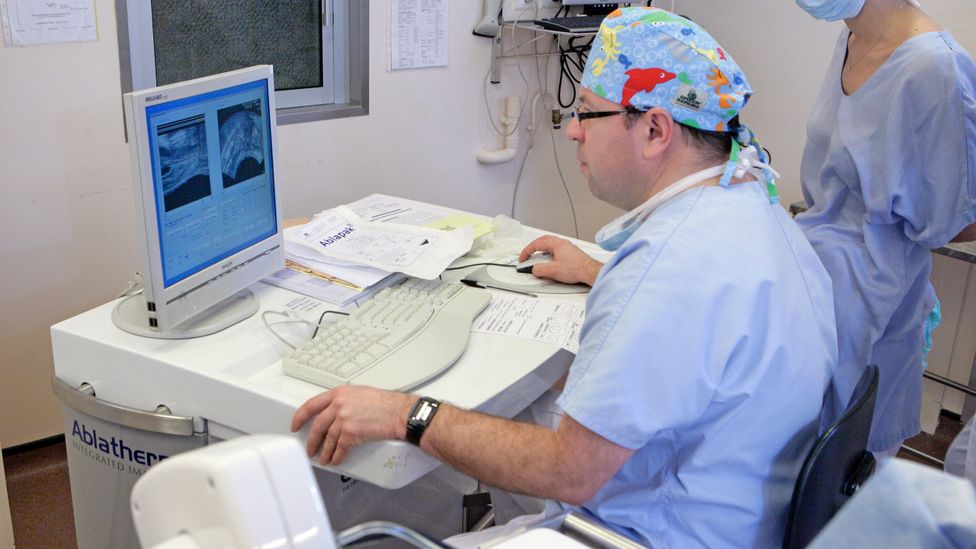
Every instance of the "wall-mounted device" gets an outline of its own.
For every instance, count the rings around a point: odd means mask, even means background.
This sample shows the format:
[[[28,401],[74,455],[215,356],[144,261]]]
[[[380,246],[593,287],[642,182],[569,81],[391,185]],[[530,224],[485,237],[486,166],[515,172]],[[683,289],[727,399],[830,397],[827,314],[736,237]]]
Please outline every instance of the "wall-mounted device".
[[[502,21],[506,22],[523,21],[529,22],[535,19],[554,16],[563,5],[562,0],[502,0]]]
[[[472,31],[474,35],[486,37],[494,37],[497,33],[499,26],[499,19],[502,9],[501,4],[503,0],[483,0],[483,12],[481,18]]]

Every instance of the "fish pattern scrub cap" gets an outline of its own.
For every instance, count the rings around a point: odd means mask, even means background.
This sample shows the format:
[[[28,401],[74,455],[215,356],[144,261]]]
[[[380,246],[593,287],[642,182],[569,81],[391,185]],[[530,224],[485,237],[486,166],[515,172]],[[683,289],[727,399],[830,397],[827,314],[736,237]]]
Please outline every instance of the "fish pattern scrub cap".
[[[721,185],[726,186],[739,162],[740,149],[754,145],[759,160],[766,165],[768,158],[750,130],[743,125],[729,126],[729,122],[742,110],[752,94],[752,90],[741,69],[733,59],[702,27],[687,19],[659,8],[632,7],[619,9],[608,15],[602,23],[590,51],[581,80],[582,87],[607,100],[643,111],[655,107],[665,108],[678,123],[700,130],[716,132],[733,132],[733,150]],[[775,188],[770,186],[772,177],[767,177],[767,185],[771,198],[775,197]]]

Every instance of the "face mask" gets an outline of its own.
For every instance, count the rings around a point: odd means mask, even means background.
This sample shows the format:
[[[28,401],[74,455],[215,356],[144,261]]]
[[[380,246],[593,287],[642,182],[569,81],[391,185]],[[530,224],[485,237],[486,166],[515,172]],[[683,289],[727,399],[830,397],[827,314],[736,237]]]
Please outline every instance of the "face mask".
[[[682,192],[705,180],[723,174],[726,165],[718,165],[689,175],[661,191],[636,208],[615,219],[598,231],[595,238],[597,244],[606,251],[617,251],[623,244],[650,215],[654,211],[663,204]]]
[[[832,21],[851,18],[859,14],[864,5],[865,0],[795,0],[798,6],[817,19]]]
[[[595,240],[600,247],[608,251],[616,251],[656,209],[682,192],[709,178],[722,175],[724,180],[733,177],[740,178],[748,174],[758,181],[767,181],[767,191],[770,192],[771,203],[775,203],[775,188],[771,181],[780,176],[768,165],[758,159],[758,150],[752,145],[732,155],[732,159],[727,163],[702,170],[689,175],[661,191],[636,208],[615,219],[598,231]],[[764,172],[769,171],[768,178]]]

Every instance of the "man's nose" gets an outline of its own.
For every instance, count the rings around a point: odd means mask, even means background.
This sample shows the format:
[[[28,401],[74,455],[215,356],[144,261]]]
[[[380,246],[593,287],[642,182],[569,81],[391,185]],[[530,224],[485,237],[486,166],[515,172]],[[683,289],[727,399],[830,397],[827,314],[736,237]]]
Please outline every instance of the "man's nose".
[[[583,135],[581,126],[579,121],[576,117],[572,117],[569,121],[564,130],[566,137],[571,140],[582,142]]]

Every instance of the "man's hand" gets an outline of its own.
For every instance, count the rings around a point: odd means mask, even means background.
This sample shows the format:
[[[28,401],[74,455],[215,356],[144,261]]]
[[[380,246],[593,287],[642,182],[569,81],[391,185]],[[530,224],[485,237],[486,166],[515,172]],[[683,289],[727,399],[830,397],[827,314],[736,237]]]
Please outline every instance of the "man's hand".
[[[366,442],[377,440],[401,440],[405,438],[407,417],[416,400],[415,396],[382,390],[365,386],[341,386],[309,399],[293,415],[290,431],[295,432],[314,416],[307,439],[307,452],[310,457],[321,450],[318,460],[319,464],[341,464],[352,448]]]
[[[538,264],[533,267],[532,273],[535,277],[550,279],[560,282],[570,284],[582,283],[592,286],[600,269],[603,264],[591,257],[567,240],[551,235],[547,235],[538,238],[529,243],[520,253],[518,260],[523,261],[535,252],[539,251],[551,254],[553,258],[552,262]]]

